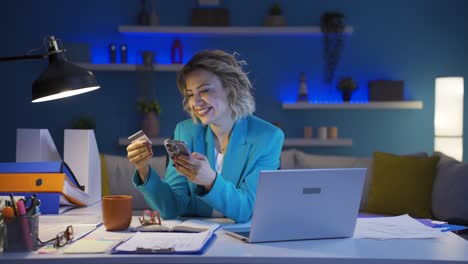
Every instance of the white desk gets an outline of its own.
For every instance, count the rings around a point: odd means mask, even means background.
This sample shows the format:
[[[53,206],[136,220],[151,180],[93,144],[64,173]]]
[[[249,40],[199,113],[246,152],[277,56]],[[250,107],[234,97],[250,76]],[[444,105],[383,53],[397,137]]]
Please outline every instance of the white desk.
[[[216,238],[202,255],[145,255],[73,254],[40,255],[32,253],[3,253],[0,257],[0,263],[14,264],[19,263],[43,264],[61,263],[65,264],[92,263],[127,263],[131,264],[142,263],[286,263],[290,264],[301,263],[393,263],[468,263],[468,242],[454,234],[450,234],[442,239],[387,240],[347,239],[332,239],[282,242],[253,244],[248,244],[225,234],[223,230],[218,230]],[[100,213],[99,204],[89,208],[85,208],[68,212],[66,214],[78,214]],[[121,232],[114,232],[110,235],[102,226],[92,234],[98,236],[103,233],[113,236],[117,234],[125,237],[132,234]]]

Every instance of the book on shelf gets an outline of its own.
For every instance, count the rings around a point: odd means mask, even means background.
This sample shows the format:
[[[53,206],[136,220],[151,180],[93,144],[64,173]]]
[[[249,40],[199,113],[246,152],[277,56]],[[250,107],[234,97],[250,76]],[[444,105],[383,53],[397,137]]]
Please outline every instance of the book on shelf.
[[[150,224],[152,225],[146,225],[132,226],[130,231],[138,232],[136,231],[143,232],[175,232],[196,233],[208,231],[213,232],[217,230],[220,226],[220,224],[212,222],[194,219],[189,219],[184,221],[176,219],[169,220],[162,220],[160,225]]]

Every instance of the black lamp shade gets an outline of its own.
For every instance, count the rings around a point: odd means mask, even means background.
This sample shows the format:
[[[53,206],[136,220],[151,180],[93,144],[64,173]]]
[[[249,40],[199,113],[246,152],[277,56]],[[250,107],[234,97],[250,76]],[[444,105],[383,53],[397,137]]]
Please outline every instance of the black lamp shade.
[[[40,75],[38,79],[33,82],[32,89],[32,102],[42,102],[75,95],[95,90],[100,88],[93,73],[90,71],[71,63],[67,62],[62,52],[60,51],[55,53],[49,54],[49,64],[46,70]]]

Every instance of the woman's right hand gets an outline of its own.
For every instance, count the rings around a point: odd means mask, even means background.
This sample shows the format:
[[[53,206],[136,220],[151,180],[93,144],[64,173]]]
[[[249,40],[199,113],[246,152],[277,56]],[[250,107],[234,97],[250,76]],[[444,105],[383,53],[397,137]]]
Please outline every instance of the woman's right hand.
[[[144,140],[140,140],[134,142],[127,146],[127,157],[129,160],[135,167],[138,171],[142,180],[145,181],[147,176],[149,172],[149,168],[148,164],[153,155],[152,147],[150,142]]]

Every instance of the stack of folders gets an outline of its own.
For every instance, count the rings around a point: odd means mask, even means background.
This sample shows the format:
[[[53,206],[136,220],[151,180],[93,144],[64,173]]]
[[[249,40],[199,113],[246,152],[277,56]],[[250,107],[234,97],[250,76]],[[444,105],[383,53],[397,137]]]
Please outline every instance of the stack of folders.
[[[59,214],[61,205],[86,206],[89,196],[80,185],[68,166],[62,161],[57,162],[22,162],[0,163],[0,195],[4,195],[12,193],[16,196],[26,196],[35,193],[37,198],[41,199],[41,213],[46,214]]]

